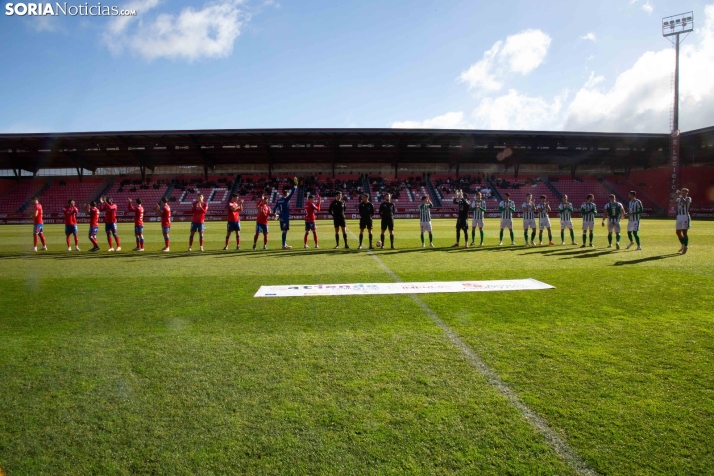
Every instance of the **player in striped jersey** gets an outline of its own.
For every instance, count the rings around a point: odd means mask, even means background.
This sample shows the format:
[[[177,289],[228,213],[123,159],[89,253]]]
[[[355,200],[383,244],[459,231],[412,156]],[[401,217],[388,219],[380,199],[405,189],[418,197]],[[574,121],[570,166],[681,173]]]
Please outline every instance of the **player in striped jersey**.
[[[573,205],[568,200],[568,196],[563,194],[561,201],[558,208],[558,213],[560,217],[561,239],[561,245],[565,244],[564,238],[565,236],[565,229],[569,228],[571,240],[573,245],[577,245],[574,239],[574,233],[572,221]]]
[[[530,227],[532,230],[530,241],[531,246],[535,246],[534,240],[536,235],[536,226],[535,221],[536,205],[532,198],[532,194],[528,193],[526,196],[526,202],[522,203],[523,221],[523,225],[525,241],[525,246],[529,245],[528,232]]]
[[[627,247],[627,249],[631,248],[634,244],[633,239],[633,234],[637,244],[636,250],[641,250],[640,239],[638,234],[640,225],[640,218],[643,211],[643,206],[641,201],[636,198],[636,191],[630,191],[628,195],[629,200],[628,209],[628,237],[630,242]]]
[[[471,246],[475,245],[475,238],[476,228],[478,228],[480,233],[480,246],[483,246],[484,238],[484,232],[483,230],[485,213],[487,209],[486,201],[482,199],[482,192],[477,192],[474,200],[471,205],[471,210],[473,211],[472,228],[472,239]]]
[[[620,249],[620,241],[621,237],[620,230],[620,219],[625,217],[625,213],[623,205],[621,203],[617,202],[614,194],[609,194],[609,202],[604,207],[602,225],[604,228],[606,219],[608,222],[608,248],[612,248],[612,237],[613,231],[616,235],[616,249]]]
[[[583,236],[583,244],[581,248],[586,247],[587,232],[589,231],[590,247],[593,247],[593,237],[595,216],[597,215],[597,208],[594,202],[594,194],[588,194],[584,203],[582,204],[580,209],[583,222],[582,224]]]
[[[421,203],[419,207],[420,215],[420,222],[421,238],[422,248],[426,247],[425,246],[425,238],[424,233],[428,232],[429,235],[430,247],[434,248],[433,241],[433,237],[430,210],[433,206],[433,205],[429,197],[425,195],[421,199]]]
[[[543,230],[547,228],[549,243],[549,245],[553,245],[552,236],[551,225],[549,217],[549,212],[551,211],[551,207],[547,201],[547,195],[540,195],[540,204],[537,204],[536,209],[538,213],[539,221],[539,245],[542,245]]]
[[[515,245],[512,221],[513,214],[516,210],[515,202],[511,201],[509,192],[504,194],[505,199],[499,203],[499,212],[501,217],[500,230],[500,241],[499,246],[503,246],[503,237],[504,229],[508,228],[510,233],[510,237],[513,245]]]
[[[691,197],[688,196],[689,191],[686,187],[676,191],[677,197],[673,202],[677,204],[676,232],[682,246],[677,253],[686,254],[688,249],[688,229],[690,228],[691,220],[689,211],[691,206]]]

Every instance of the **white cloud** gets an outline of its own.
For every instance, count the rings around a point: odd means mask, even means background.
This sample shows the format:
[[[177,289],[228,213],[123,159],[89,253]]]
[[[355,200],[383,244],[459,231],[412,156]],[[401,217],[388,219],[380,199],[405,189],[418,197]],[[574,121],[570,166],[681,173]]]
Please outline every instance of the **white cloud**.
[[[593,42],[597,42],[597,38],[595,34],[591,32],[588,32],[588,33],[580,37],[581,40],[588,40]]]
[[[547,130],[556,128],[560,126],[560,115],[564,100],[567,96],[567,92],[550,101],[540,97],[531,97],[519,93],[511,88],[507,94],[494,98],[484,98],[472,114],[475,121],[474,126],[479,129],[510,130]]]
[[[651,14],[652,13],[654,8],[652,4],[648,1],[646,1],[642,6],[641,8],[646,12],[649,14]]]
[[[405,121],[392,123],[391,127],[395,128],[418,129],[448,129],[463,128],[467,126],[463,123],[464,112],[448,112],[446,114],[422,121]]]
[[[424,121],[395,122],[393,126],[427,124],[431,127],[449,127],[495,129],[562,130],[614,132],[668,132],[673,96],[671,82],[674,65],[674,54],[671,48],[643,53],[632,66],[620,74],[608,85],[605,77],[592,72],[580,87],[573,88],[575,94],[569,94],[565,91],[551,99],[531,95],[511,89],[505,95],[484,97],[470,115],[456,111]],[[690,130],[714,125],[714,62],[714,4],[705,7],[703,25],[690,38],[691,42],[684,45],[680,52],[680,130]]]
[[[669,116],[673,100],[671,81],[674,64],[674,51],[670,48],[655,52],[645,52],[631,68],[620,74],[609,89],[601,88],[602,80],[595,82],[589,80],[576,94],[568,109],[564,128],[571,130],[617,131],[622,130],[634,131],[667,132],[669,124]],[[680,55],[680,129],[687,130],[714,125],[714,82],[710,80],[714,75],[714,4],[705,7],[705,19],[703,28],[695,36],[692,43],[683,46]]]
[[[551,38],[540,30],[529,29],[507,37],[505,41],[498,41],[488,50],[484,54],[482,59],[460,74],[459,80],[468,83],[470,89],[479,88],[486,91],[499,91],[503,85],[503,80],[507,73],[518,73],[522,75],[527,75],[540,65],[544,60],[551,42]]]
[[[176,15],[163,13],[148,21],[138,17],[118,17],[111,22],[104,38],[107,45],[115,53],[128,49],[150,60],[162,57],[185,59],[191,61],[204,57],[225,57],[232,52],[235,39],[239,36],[241,27],[247,17],[239,8],[239,2],[229,0],[207,5],[198,11],[189,6]],[[140,16],[159,5],[160,0],[136,0],[123,8],[135,8]]]

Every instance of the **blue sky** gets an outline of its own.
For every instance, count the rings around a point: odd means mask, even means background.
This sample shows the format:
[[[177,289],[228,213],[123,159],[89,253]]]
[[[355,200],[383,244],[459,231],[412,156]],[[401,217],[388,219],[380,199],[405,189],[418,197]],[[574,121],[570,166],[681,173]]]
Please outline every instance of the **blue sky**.
[[[376,2],[293,1],[265,2],[225,0],[192,3],[152,0],[113,3],[105,0],[103,4],[137,9],[135,18],[1,16],[0,37],[4,51],[0,86],[4,92],[0,120],[0,132],[313,127],[449,127],[453,128],[636,131],[661,132],[668,130],[672,49],[660,33],[661,17],[694,9],[697,30],[685,43],[682,62],[682,95],[681,130],[714,126],[714,5],[651,0],[592,2],[432,2],[410,1]]]

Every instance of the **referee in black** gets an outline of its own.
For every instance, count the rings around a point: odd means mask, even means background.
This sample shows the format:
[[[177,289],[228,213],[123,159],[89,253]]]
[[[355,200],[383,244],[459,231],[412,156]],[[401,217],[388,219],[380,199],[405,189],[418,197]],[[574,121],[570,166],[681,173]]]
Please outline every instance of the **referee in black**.
[[[336,244],[335,249],[339,249],[339,231],[341,227],[343,236],[345,249],[350,249],[347,242],[346,223],[345,215],[346,209],[346,204],[342,199],[342,192],[338,191],[334,199],[329,206],[329,212],[333,217],[333,221],[335,232],[335,236]]]
[[[394,205],[391,201],[391,194],[387,193],[385,196],[385,201],[380,205],[379,212],[381,219],[381,233],[380,237],[382,244],[381,248],[384,248],[385,231],[388,229],[390,234],[391,249],[395,249],[394,244],[394,216],[396,213],[396,209]]]
[[[463,230],[465,242],[465,247],[468,247],[468,216],[470,208],[470,203],[464,194],[462,190],[456,190],[456,193],[453,202],[458,205],[458,216],[456,226],[456,242],[453,246],[458,248],[460,240],[460,232]]]
[[[360,225],[359,244],[358,249],[362,248],[364,230],[367,229],[369,238],[369,250],[373,249],[372,243],[373,237],[372,231],[373,229],[373,224],[374,206],[369,200],[369,196],[366,192],[362,194],[362,199],[358,207],[358,211],[360,216]]]

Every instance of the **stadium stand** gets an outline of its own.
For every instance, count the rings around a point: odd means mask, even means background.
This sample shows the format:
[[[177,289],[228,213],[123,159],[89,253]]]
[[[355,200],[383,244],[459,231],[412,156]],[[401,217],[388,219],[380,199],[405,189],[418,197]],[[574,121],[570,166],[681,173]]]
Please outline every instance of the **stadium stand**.
[[[463,189],[470,199],[477,191],[481,191],[487,202],[493,201],[494,203],[498,201],[492,196],[493,192],[485,177],[481,174],[474,176],[468,175],[457,178],[453,176],[440,174],[432,174],[429,178],[439,200],[443,208],[455,208],[456,206],[453,202],[454,195],[456,189]]]
[[[630,191],[635,191],[637,194],[637,198],[640,199],[645,210],[650,212],[655,210],[660,211],[662,207],[658,204],[637,186],[630,181],[620,176],[610,176],[604,178],[605,182],[615,193],[622,202],[625,205],[629,200],[628,196]]]
[[[0,213],[17,213],[28,201],[32,197],[38,194],[47,184],[47,179],[22,179],[17,183],[4,194],[0,197]]]
[[[558,203],[559,199],[553,192],[549,186],[536,176],[524,176],[512,179],[501,177],[500,176],[491,178],[491,182],[495,184],[500,195],[502,196],[506,193],[510,193],[512,199],[516,204],[516,208],[520,213],[521,204],[525,202],[525,198],[526,194],[531,193],[534,201],[538,202],[541,195],[546,195],[551,205]]]
[[[78,207],[79,207],[94,200],[104,187],[107,181],[105,178],[84,178],[81,184],[77,178],[56,178],[48,189],[39,197],[45,212],[60,213],[67,205],[68,200],[73,199]]]
[[[163,191],[160,184],[157,191],[149,194],[154,203],[158,202],[163,195],[166,188],[173,184],[173,189],[169,197],[169,203],[172,209],[180,211],[189,210],[200,193],[204,195],[204,200],[208,203],[209,207],[222,206],[226,204],[230,198],[230,193],[233,187],[235,177],[231,176],[209,176],[207,179],[203,177],[186,177],[176,178],[163,184]]]
[[[611,192],[594,176],[589,176],[577,177],[573,179],[569,176],[555,176],[549,178],[550,183],[562,194],[567,194],[570,200],[577,209],[584,202],[587,195],[592,193],[595,197],[596,204],[601,207],[606,203]]]
[[[683,167],[681,171],[682,186],[688,188],[693,202],[692,209],[706,208],[710,208],[714,207],[714,168],[708,167]]]
[[[655,169],[649,169],[630,172],[629,181],[646,194],[658,204],[663,207],[668,206],[669,196],[668,188],[670,174],[668,168],[659,168]]]

